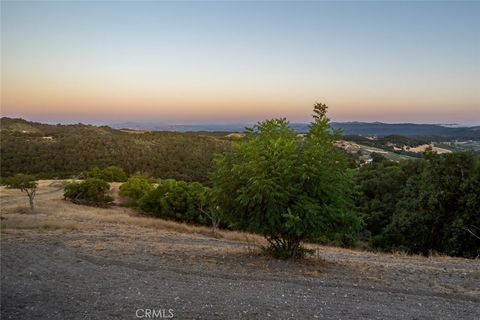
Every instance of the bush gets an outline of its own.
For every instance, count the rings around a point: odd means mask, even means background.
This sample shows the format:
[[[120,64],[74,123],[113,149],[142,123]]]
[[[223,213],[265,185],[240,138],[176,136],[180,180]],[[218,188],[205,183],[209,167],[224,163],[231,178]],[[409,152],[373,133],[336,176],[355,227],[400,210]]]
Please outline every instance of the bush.
[[[103,170],[95,166],[88,172],[87,173],[87,177],[90,178],[95,178],[104,180],[108,182],[124,182],[127,180],[127,176],[123,169],[119,167],[115,166],[110,166],[103,169]]]
[[[77,203],[106,204],[113,201],[113,198],[107,194],[110,188],[110,184],[101,179],[93,178],[88,178],[81,182],[76,182],[68,183],[64,188],[64,198],[72,201]]]
[[[206,204],[207,188],[197,182],[189,183],[182,181],[178,181],[171,179],[161,180],[157,187],[148,192],[138,201],[138,205],[141,210],[154,216],[185,222],[201,224],[205,224],[209,223],[208,217],[201,212]]]
[[[120,195],[129,199],[132,205],[136,205],[139,199],[143,197],[146,194],[152,191],[153,187],[150,181],[147,177],[140,175],[133,175],[124,183],[120,187]]]

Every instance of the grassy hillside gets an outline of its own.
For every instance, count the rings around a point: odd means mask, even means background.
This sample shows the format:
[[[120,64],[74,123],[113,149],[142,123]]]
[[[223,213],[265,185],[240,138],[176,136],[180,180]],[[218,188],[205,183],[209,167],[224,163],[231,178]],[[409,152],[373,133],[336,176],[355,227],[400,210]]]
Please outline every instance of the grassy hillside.
[[[41,177],[68,177],[79,174],[95,165],[102,167],[110,165],[116,165],[124,168],[127,173],[133,173],[139,171],[148,173],[155,177],[206,182],[214,154],[224,151],[229,147],[229,141],[219,137],[198,133],[154,132],[140,131],[123,131],[104,126],[100,127],[80,124],[72,125],[50,125],[31,122],[20,119],[1,118],[1,176],[5,177],[20,173],[36,174]]]

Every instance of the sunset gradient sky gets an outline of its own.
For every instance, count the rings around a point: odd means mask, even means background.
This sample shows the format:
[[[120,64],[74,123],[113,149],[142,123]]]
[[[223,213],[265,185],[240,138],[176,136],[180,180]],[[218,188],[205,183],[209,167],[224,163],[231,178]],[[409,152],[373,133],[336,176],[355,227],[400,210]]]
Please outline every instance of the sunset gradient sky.
[[[320,100],[330,105],[330,117],[337,121],[365,121],[480,124],[480,2],[243,2],[157,2],[153,1],[1,2],[1,115],[44,121],[108,123],[127,121],[156,121],[166,123],[252,122],[273,117],[284,116],[295,122],[309,120],[313,103]]]

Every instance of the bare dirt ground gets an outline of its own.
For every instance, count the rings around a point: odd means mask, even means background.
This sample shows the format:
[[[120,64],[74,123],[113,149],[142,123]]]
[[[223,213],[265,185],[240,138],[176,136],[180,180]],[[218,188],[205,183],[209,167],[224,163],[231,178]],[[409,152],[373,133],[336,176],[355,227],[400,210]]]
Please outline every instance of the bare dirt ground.
[[[37,213],[31,214],[27,209],[27,197],[19,191],[0,189],[1,223],[1,319],[137,319],[145,316],[145,309],[166,309],[164,315],[169,317],[168,308],[176,319],[449,319],[480,319],[480,261],[446,257],[432,257],[380,254],[329,247],[316,246],[317,255],[304,261],[279,261],[261,255],[258,247],[264,243],[260,237],[242,233],[221,231],[218,238],[212,237],[208,228],[191,226],[141,216],[128,209],[115,207],[105,209],[76,205],[62,200],[61,182],[42,180],[37,198]]]

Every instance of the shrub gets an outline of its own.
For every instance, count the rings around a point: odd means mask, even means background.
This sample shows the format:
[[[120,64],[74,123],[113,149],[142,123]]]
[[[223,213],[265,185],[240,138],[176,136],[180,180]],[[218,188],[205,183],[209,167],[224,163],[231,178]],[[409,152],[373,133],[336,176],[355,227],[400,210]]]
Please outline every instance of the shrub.
[[[110,184],[101,179],[93,178],[88,178],[81,182],[76,182],[68,183],[64,188],[64,198],[79,203],[106,204],[113,201],[113,198],[107,194],[110,188]]]
[[[136,205],[139,199],[143,197],[143,196],[152,191],[153,187],[150,181],[147,177],[138,174],[132,176],[124,183],[120,187],[120,195],[129,199],[132,204]]]
[[[139,207],[141,210],[154,216],[170,219],[183,222],[187,222],[201,224],[207,224],[210,220],[201,212],[206,203],[207,188],[197,182],[189,183],[182,181],[178,181],[171,179],[161,180],[158,186],[145,194],[138,202]]]
[[[123,169],[119,167],[115,166],[110,166],[103,169],[103,170],[95,166],[88,172],[87,173],[87,177],[90,178],[95,178],[104,180],[108,182],[123,182],[127,180],[127,176]]]

